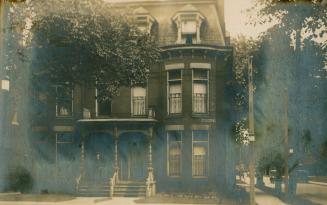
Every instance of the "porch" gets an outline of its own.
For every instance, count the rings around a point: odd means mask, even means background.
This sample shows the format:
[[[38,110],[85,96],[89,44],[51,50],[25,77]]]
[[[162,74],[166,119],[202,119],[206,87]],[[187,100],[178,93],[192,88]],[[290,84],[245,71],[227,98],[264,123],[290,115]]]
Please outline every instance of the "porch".
[[[115,196],[151,196],[155,195],[156,189],[156,182],[154,178],[152,159],[152,146],[154,135],[154,129],[157,121],[153,119],[143,118],[131,118],[127,119],[88,119],[78,120],[77,127],[80,137],[80,162],[79,175],[76,179],[76,190],[79,195],[92,195],[99,196],[104,195],[112,197]]]

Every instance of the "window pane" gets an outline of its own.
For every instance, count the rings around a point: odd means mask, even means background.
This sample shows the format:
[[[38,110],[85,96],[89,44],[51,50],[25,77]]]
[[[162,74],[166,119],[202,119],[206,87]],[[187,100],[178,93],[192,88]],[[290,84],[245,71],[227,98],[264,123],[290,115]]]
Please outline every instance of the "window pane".
[[[208,77],[208,71],[203,69],[194,69],[193,72],[193,77],[196,79],[207,79]]]
[[[206,130],[194,130],[193,133],[193,141],[208,141],[208,131]]]
[[[182,92],[181,88],[181,84],[179,83],[170,83],[169,88],[169,93],[172,94],[180,94]]]
[[[193,90],[194,93],[197,94],[206,94],[207,92],[207,84],[205,83],[194,83]]]
[[[134,97],[139,96],[146,96],[146,89],[142,87],[134,87],[133,89],[132,87],[133,95]]]
[[[168,134],[168,138],[169,142],[180,141],[182,140],[182,131],[169,131]]]
[[[57,133],[57,142],[73,142],[73,137],[72,133]]]
[[[181,79],[181,70],[172,70],[168,72],[169,78],[169,80],[176,80],[177,78],[177,80]]]
[[[103,116],[107,116],[111,114],[111,101],[109,100],[103,100],[105,101],[101,101],[99,102],[98,100],[98,115]]]
[[[208,96],[207,95],[207,84],[206,82],[204,83],[194,83],[193,88],[193,112],[198,113],[206,113],[207,111],[207,100]]]
[[[193,153],[192,168],[193,176],[207,176],[208,162],[208,144],[207,142],[203,143],[198,142],[194,142],[193,145]]]
[[[196,32],[197,27],[196,25],[196,21],[184,21],[182,22],[182,26],[181,28],[182,34],[195,34]]]
[[[169,131],[167,132],[168,136],[168,151],[167,149],[168,155],[168,175],[171,176],[180,176],[181,174],[181,166],[182,146],[182,131]]]
[[[192,170],[193,176],[197,177],[201,177],[209,175],[208,174],[208,131],[206,130],[194,130],[193,133],[193,149],[192,166]]]
[[[72,87],[69,85],[60,85],[56,87],[56,104],[57,108],[56,112],[57,116],[71,116],[72,114]]]
[[[145,110],[146,104],[146,89],[142,87],[134,87],[136,88],[132,88],[132,109],[133,115],[144,115],[146,114]]]

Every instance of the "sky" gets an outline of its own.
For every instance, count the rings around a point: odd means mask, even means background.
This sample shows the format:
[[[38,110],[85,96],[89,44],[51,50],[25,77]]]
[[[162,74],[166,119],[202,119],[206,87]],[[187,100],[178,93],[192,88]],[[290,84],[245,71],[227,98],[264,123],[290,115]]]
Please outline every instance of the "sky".
[[[225,0],[225,18],[226,28],[230,33],[231,37],[237,37],[237,35],[242,34],[249,37],[256,37],[260,32],[265,30],[268,26],[258,26],[254,27],[250,25],[246,25],[247,19],[248,21],[247,16],[245,12],[246,9],[250,8],[253,4],[253,0]]]

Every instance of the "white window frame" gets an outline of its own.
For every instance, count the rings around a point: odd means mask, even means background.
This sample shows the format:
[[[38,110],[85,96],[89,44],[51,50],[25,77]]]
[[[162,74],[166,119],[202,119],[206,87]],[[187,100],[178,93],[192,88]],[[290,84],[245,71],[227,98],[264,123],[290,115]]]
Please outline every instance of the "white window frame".
[[[179,115],[183,113],[183,85],[183,69],[170,69],[168,70],[167,71],[167,102],[167,114],[170,115]],[[176,113],[171,113],[170,110],[170,83],[173,82],[180,82],[181,92],[181,108],[180,112]],[[175,71],[178,70],[181,72],[181,78],[179,79],[170,80],[169,77],[169,72],[171,71]]]
[[[185,44],[186,42],[186,36],[188,35],[192,35],[192,44],[197,44],[201,43],[201,26],[205,19],[206,18],[200,14],[202,13],[195,11],[191,11],[189,12],[180,12],[176,14],[173,18],[173,20],[177,26],[178,29],[177,34],[177,44]],[[194,22],[196,26],[196,31],[191,33],[192,32],[187,33],[186,31],[186,33],[182,31],[182,26],[184,22]]]
[[[210,135],[209,130],[202,129],[198,129],[196,130],[192,130],[192,178],[207,178],[209,177],[210,157],[209,152],[210,154],[209,148],[210,142],[209,144]],[[207,144],[207,151],[206,172],[207,172],[206,175],[200,176],[195,176],[194,173],[194,144],[197,142],[202,142],[202,143],[206,142]],[[205,141],[195,141],[194,138],[194,131],[206,131],[207,133],[207,140]]]
[[[58,105],[58,96],[57,98],[58,92],[58,87],[63,86],[64,85],[55,85],[55,89],[56,97],[55,95],[56,101],[56,105],[55,110],[57,119],[58,118],[69,118],[73,117],[74,109],[74,89],[72,86],[71,91],[71,113],[68,115],[58,115],[59,108]]]
[[[131,90],[131,116],[138,116],[136,117],[142,116],[146,116],[147,114],[147,103],[148,105],[147,101],[148,91],[147,85],[146,87],[139,86],[135,86],[137,87],[132,87]],[[144,104],[144,115],[138,115],[134,114],[134,105],[133,101],[134,95],[133,89],[136,88],[141,88],[145,89]]]
[[[210,71],[209,69],[199,68],[192,68],[192,114],[197,115],[206,115],[210,113],[209,107],[210,91],[209,86],[210,88]],[[207,95],[206,98],[206,112],[194,112],[194,82],[197,81],[206,82]],[[195,79],[194,74],[194,70],[203,70],[207,71],[207,78],[205,79]]]
[[[183,130],[166,130],[167,144],[167,150],[166,148],[167,154],[167,163],[166,161],[167,167],[167,176],[173,178],[180,178],[182,174],[182,162],[183,146]],[[181,136],[181,137],[180,141],[175,141],[180,143],[181,154],[180,155],[180,160],[179,175],[171,175],[170,172],[170,158],[169,160],[170,155],[169,150],[170,152],[170,147],[169,132],[180,132]]]

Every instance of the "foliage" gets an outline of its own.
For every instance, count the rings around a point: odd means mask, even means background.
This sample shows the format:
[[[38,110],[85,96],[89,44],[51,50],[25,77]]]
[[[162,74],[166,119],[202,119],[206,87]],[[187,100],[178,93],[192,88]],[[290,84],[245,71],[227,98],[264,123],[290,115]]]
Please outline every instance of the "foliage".
[[[250,16],[250,22],[255,25],[275,21],[280,22],[274,26],[278,29],[284,29],[285,34],[289,36],[295,31],[299,33],[302,29],[306,32],[306,36],[310,38],[323,37],[327,32],[326,28],[327,26],[327,7],[321,4],[322,0],[257,0],[255,5],[249,10],[253,10],[256,8],[261,8],[255,14]],[[325,39],[323,43],[325,46],[327,42]]]
[[[18,191],[24,193],[31,191],[31,190],[33,186],[33,180],[31,174],[23,167],[15,167],[12,172],[9,173],[7,180],[8,187],[8,191],[13,191],[17,192]]]
[[[116,13],[102,1],[95,0],[87,1],[81,1],[71,0],[56,2],[35,0],[37,1],[28,1],[22,5],[16,6],[16,12],[23,11],[23,14],[19,15],[21,19],[27,19],[23,25],[23,30],[21,38],[21,45],[26,49],[33,50],[34,54],[32,59],[34,79],[33,85],[39,85],[43,86],[48,84],[44,82],[51,82],[51,84],[64,83],[80,84],[98,87],[100,100],[104,100],[112,97],[118,94],[119,87],[124,86],[132,86],[146,83],[151,67],[159,58],[159,50],[154,40],[149,34],[139,31],[133,21],[125,15],[120,15]],[[52,2],[54,6],[47,7]],[[14,20],[19,18],[13,17]]]

